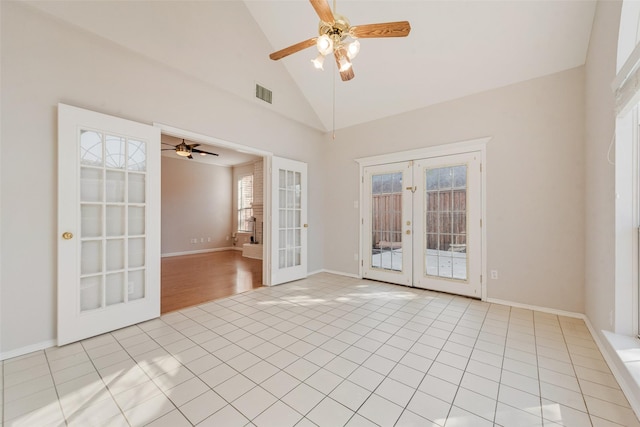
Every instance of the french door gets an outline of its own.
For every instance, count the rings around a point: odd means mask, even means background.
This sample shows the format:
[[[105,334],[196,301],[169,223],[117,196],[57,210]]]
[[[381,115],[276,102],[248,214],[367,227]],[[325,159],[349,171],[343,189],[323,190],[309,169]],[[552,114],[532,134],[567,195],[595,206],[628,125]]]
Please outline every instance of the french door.
[[[160,129],[150,126],[65,105],[59,103],[58,110],[59,138],[58,227],[58,346],[157,317],[160,311]]]
[[[364,242],[363,276],[372,279],[481,298],[481,174],[479,153],[473,152],[369,167],[364,168],[365,193]]]
[[[307,277],[307,198],[307,164],[302,162],[277,157],[273,156],[271,160],[271,244],[271,286],[301,279]]]

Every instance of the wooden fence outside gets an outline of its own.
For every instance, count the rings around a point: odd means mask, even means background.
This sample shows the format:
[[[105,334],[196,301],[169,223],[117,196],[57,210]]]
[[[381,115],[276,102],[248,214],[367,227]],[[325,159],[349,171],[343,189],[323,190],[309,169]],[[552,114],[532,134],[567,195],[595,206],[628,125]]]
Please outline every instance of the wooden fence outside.
[[[449,191],[427,193],[426,219],[427,249],[463,251],[466,243],[466,189]],[[374,248],[401,248],[403,226],[402,221],[402,193],[378,194],[372,196],[372,243]]]

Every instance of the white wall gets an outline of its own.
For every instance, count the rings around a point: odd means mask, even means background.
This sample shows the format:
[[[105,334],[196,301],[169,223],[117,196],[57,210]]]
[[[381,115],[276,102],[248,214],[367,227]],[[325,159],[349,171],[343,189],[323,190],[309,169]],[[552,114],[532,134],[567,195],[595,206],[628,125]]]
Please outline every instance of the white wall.
[[[552,75],[339,131],[335,141],[326,139],[324,151],[327,167],[324,204],[326,220],[325,268],[355,274],[359,269],[352,255],[358,251],[358,211],[353,204],[358,198],[358,169],[354,158],[407,150],[488,136],[492,137],[487,148],[487,217],[484,222],[487,229],[488,268],[499,270],[499,280],[488,280],[488,297],[579,313],[584,311],[584,188],[583,183],[584,75],[581,67]]]
[[[161,198],[162,202],[161,213],[161,222],[162,238],[161,251],[162,255],[231,247],[231,240],[225,240],[232,232],[232,168],[201,163],[186,159],[161,156],[162,164]],[[198,239],[196,243],[190,243],[193,238]]]
[[[145,58],[124,48],[54,19],[22,3],[2,1],[1,25],[2,77],[0,89],[2,106],[1,128],[0,203],[2,207],[0,284],[2,288],[1,315],[1,350],[3,354],[52,342],[56,336],[56,308],[57,178],[56,105],[61,102],[146,123],[158,122],[272,152],[277,155],[309,162],[310,223],[316,226],[309,228],[309,258],[311,271],[322,268],[323,220],[320,211],[322,188],[320,156],[320,133],[283,117],[256,103],[246,101],[174,69]],[[15,150],[16,145],[27,150]]]

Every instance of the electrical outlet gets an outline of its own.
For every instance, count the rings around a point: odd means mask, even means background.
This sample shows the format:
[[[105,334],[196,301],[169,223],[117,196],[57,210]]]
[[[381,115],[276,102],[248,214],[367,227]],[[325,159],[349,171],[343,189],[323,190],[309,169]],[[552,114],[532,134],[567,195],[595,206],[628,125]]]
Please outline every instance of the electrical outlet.
[[[498,279],[498,271],[496,270],[492,270],[490,271],[491,279],[496,280]]]
[[[357,200],[356,199],[353,203],[353,207],[356,209],[360,208],[359,207],[359,201]]]
[[[204,238],[201,237],[200,239],[200,243],[204,243]]]
[[[353,255],[354,261],[358,261],[359,260],[359,256],[358,253],[354,253]]]
[[[193,244],[197,243],[197,239],[195,238],[191,238],[193,239],[190,239],[191,244]]]
[[[207,242],[211,242],[211,237],[208,237],[207,240]]]

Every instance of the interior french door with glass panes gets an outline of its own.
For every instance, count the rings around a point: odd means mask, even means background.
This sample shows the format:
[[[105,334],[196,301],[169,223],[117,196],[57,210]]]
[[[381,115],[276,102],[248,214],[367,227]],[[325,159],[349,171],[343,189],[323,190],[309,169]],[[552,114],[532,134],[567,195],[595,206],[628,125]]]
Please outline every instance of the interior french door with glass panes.
[[[281,158],[273,156],[271,162],[271,193],[272,197],[271,204],[272,215],[271,240],[272,244],[271,257],[271,285],[275,285],[305,278],[307,273],[307,163]]]
[[[364,168],[364,243],[363,276],[372,279],[481,298],[481,194],[480,153],[473,152],[369,167]]]
[[[158,128],[61,104],[58,108],[59,120],[59,166],[58,199],[59,206],[58,253],[58,346],[160,316],[160,132]]]

